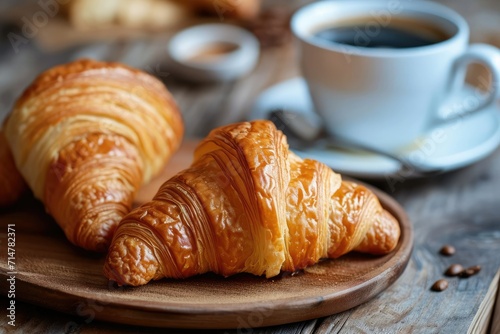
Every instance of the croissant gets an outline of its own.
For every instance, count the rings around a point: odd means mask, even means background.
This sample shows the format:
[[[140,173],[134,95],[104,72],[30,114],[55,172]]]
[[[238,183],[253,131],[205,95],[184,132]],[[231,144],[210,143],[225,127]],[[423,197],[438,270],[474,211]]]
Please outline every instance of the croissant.
[[[218,15],[222,20],[225,17],[248,20],[255,18],[259,13],[261,5],[261,0],[192,0],[185,3],[195,11],[216,15]]]
[[[55,67],[41,74],[25,91],[19,99],[4,126],[5,134],[17,167],[36,197],[44,202],[47,212],[51,214],[63,230],[70,241],[76,245],[92,251],[105,251],[109,245],[112,234],[120,220],[130,211],[134,196],[139,187],[162,169],[171,155],[180,144],[183,133],[183,124],[177,106],[169,93],[160,81],[148,74],[117,63],[108,63],[89,60],[79,60],[71,63]]]
[[[125,27],[156,30],[174,27],[179,24],[187,17],[189,17],[189,11],[181,2],[161,0],[109,0],[105,1],[97,0],[72,0],[63,4],[63,9],[70,23],[77,29],[81,30],[111,27],[115,25]]]
[[[5,138],[4,134],[0,131],[0,207],[9,206],[17,201],[26,189],[26,185],[22,177],[16,167],[9,147]]]
[[[121,285],[139,286],[161,278],[184,278],[208,272],[213,272],[226,276],[244,272],[272,277],[283,271],[295,271],[316,263],[323,258],[336,258],[352,250],[374,254],[386,254],[396,247],[401,229],[395,218],[382,208],[376,196],[364,186],[344,180],[324,164],[310,159],[303,160],[288,150],[285,136],[270,121],[255,121],[230,125],[213,130],[196,148],[192,165],[163,184],[153,200],[135,209],[124,218],[117,229],[107,255],[104,268],[105,276]]]

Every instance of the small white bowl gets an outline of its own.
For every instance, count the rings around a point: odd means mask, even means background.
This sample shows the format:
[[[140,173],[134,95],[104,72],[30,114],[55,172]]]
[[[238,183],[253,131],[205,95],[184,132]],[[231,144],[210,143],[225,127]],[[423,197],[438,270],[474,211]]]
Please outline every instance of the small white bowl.
[[[249,73],[255,66],[259,58],[260,47],[258,42],[254,35],[247,31],[236,26],[225,24],[203,24],[183,30],[174,36],[170,41],[167,48],[171,72],[188,80],[199,82],[227,81],[236,79]],[[210,47],[220,46],[223,45],[232,45],[233,48],[217,55],[210,56],[208,60],[200,61],[194,60],[194,57]]]

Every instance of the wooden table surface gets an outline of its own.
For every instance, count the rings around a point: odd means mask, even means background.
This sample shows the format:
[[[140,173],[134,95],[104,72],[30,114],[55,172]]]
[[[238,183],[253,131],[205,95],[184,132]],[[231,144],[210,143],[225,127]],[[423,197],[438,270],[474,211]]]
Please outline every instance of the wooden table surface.
[[[493,312],[492,302],[482,303],[488,294],[488,289],[495,286],[494,276],[500,268],[500,150],[496,150],[491,156],[471,166],[443,175],[415,181],[406,180],[391,187],[384,181],[373,184],[389,193],[403,205],[414,225],[415,237],[414,252],[407,268],[402,276],[395,284],[372,300],[346,312],[325,318],[275,327],[210,331],[205,333],[409,333],[467,333],[478,311]],[[16,98],[39,72],[54,65],[82,57],[121,61],[154,74],[164,81],[177,100],[185,118],[188,137],[202,137],[213,127],[244,119],[256,96],[266,88],[277,82],[299,75],[291,44],[263,49],[260,62],[254,72],[242,79],[231,83],[208,85],[195,85],[184,82],[169,74],[164,67],[165,49],[170,33],[152,35],[148,38],[109,40],[81,45],[69,45],[63,48],[49,50],[34,36],[15,53],[6,35],[17,29],[11,22],[0,26],[0,121],[7,114]],[[18,301],[15,331],[22,333],[199,333],[203,331],[143,328],[96,321],[90,312],[80,317],[55,312],[41,307],[29,305]],[[471,25],[472,40],[500,44],[500,4],[497,0],[453,1],[442,1],[464,15]],[[440,294],[429,290],[434,281],[443,277],[443,272],[450,263],[461,263],[466,266],[479,264],[483,268],[478,275],[465,279],[449,279],[450,287]],[[457,249],[457,254],[450,258],[439,255],[438,251],[443,244],[453,244]],[[308,1],[281,1],[266,1],[266,5],[280,5],[292,9]],[[0,332],[13,330],[7,323],[6,316],[0,317]],[[1,13],[16,5],[14,1],[4,1],[0,6]],[[7,305],[6,292],[2,292],[2,306]],[[5,228],[0,212],[0,227]]]

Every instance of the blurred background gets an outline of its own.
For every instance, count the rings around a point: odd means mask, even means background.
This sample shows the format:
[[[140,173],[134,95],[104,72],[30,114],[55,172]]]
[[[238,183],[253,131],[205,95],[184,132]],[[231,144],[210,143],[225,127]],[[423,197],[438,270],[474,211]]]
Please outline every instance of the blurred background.
[[[266,88],[278,82],[300,75],[294,56],[293,42],[288,26],[290,16],[299,7],[312,1],[302,0],[107,0],[0,0],[0,122],[7,115],[16,99],[27,85],[42,71],[55,65],[84,57],[110,61],[119,61],[153,74],[165,83],[176,99],[185,118],[187,137],[203,137],[211,128],[228,123],[243,120],[256,97]],[[243,27],[255,35],[260,42],[260,53],[258,63],[249,74],[231,81],[204,83],[194,83],[174,74],[167,62],[167,46],[170,39],[176,32],[190,26],[209,22],[230,24]],[[471,42],[486,42],[500,47],[500,0],[439,0],[444,4],[456,10],[466,18],[471,26]]]

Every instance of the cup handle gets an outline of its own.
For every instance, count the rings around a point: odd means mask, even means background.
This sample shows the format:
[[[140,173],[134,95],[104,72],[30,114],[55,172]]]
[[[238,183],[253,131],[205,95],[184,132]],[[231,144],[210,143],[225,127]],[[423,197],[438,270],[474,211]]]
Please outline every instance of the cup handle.
[[[455,60],[452,70],[452,75],[449,82],[447,91],[445,101],[441,107],[438,117],[438,123],[445,123],[477,112],[485,108],[495,102],[500,93],[499,85],[500,81],[500,50],[492,45],[484,44],[471,44],[465,52]],[[485,65],[490,71],[492,78],[491,84],[489,89],[484,95],[478,88],[475,94],[470,95],[457,101],[451,98],[463,87],[465,74],[467,67],[472,63],[479,63]]]

